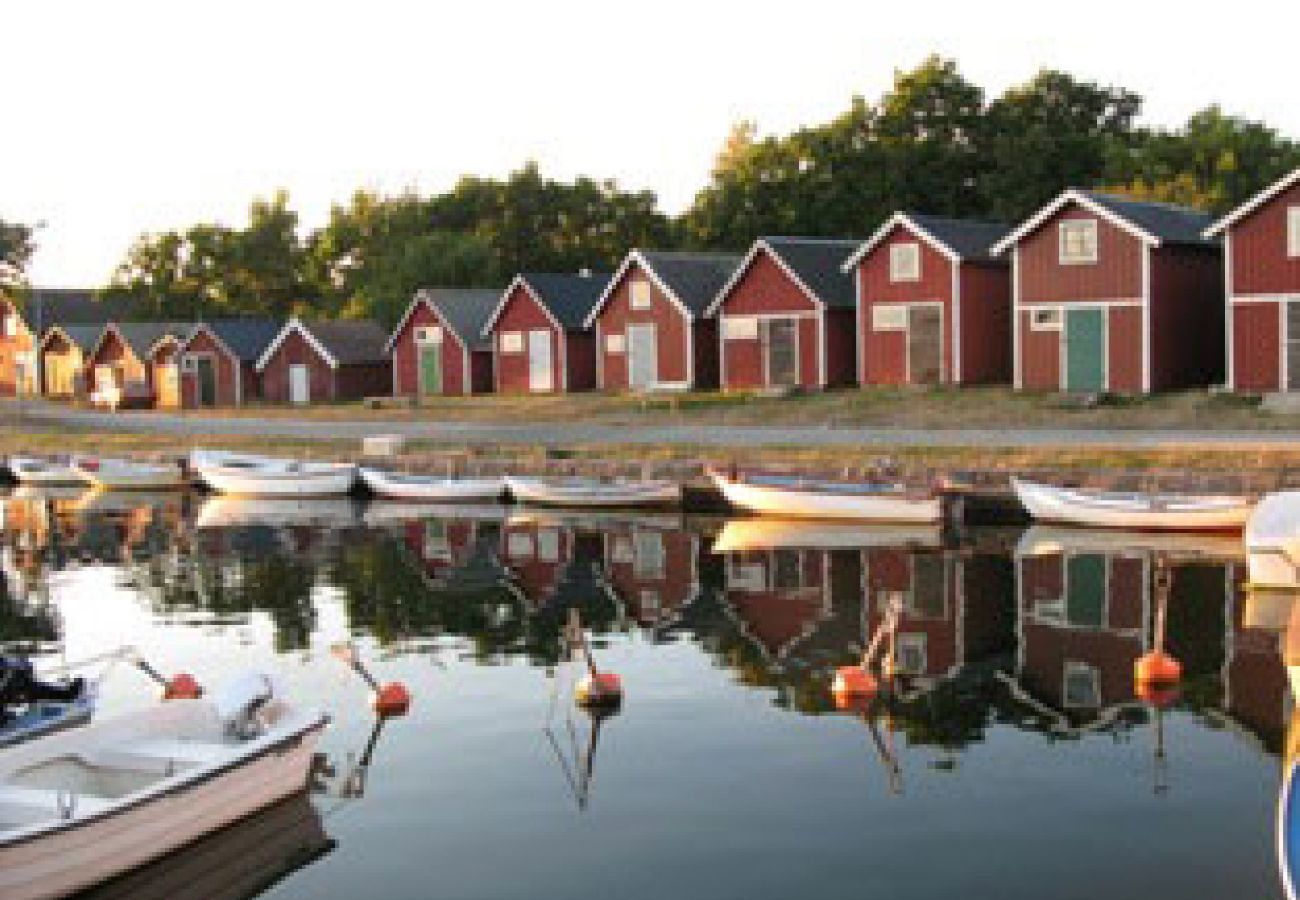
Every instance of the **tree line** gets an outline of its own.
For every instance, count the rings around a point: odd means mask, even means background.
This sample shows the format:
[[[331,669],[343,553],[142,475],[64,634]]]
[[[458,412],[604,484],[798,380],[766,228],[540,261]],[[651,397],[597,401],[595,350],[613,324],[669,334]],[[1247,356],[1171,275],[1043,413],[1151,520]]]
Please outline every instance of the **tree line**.
[[[546,178],[532,162],[503,179],[464,177],[448,192],[425,197],[410,191],[387,197],[363,190],[333,208],[325,225],[304,232],[285,192],[254,200],[244,227],[205,224],[138,237],[113,275],[105,293],[133,300],[141,317],[182,319],[244,314],[373,317],[390,324],[398,318],[416,287],[435,285],[499,287],[517,271],[610,270],[631,246],[742,251],[761,234],[864,237],[896,209],[1012,222],[1022,219],[1067,186],[1094,188],[1224,212],[1300,163],[1300,144],[1264,124],[1228,115],[1215,105],[1197,112],[1181,127],[1166,129],[1139,125],[1143,99],[1132,91],[1048,70],[992,98],[962,75],[955,61],[931,57],[913,70],[897,72],[891,89],[873,103],[856,96],[841,116],[782,135],[760,135],[752,121],[734,124],[715,159],[709,180],[681,215],[665,215],[652,191],[624,191],[613,181],[582,177],[567,183]],[[0,274],[20,272],[31,252],[31,229],[0,223]]]

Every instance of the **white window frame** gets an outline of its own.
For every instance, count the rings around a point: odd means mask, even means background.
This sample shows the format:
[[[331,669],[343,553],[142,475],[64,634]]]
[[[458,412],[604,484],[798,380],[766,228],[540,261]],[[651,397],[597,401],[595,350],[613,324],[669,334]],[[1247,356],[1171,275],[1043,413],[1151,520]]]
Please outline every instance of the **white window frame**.
[[[928,641],[926,632],[899,632],[896,637],[894,660],[898,667],[898,671],[905,675],[918,676],[926,674],[928,670]]]
[[[638,529],[632,533],[634,556],[633,565],[634,577],[640,580],[661,580],[665,577],[666,567],[666,553],[662,533],[652,530]]]
[[[424,326],[415,328],[415,341],[417,345],[439,345],[443,343],[443,330],[441,326],[434,325],[432,326]]]
[[[651,285],[649,280],[643,278],[631,280],[629,288],[629,308],[633,310],[647,310],[652,308],[653,303]]]
[[[625,353],[626,349],[626,337],[624,333],[608,333],[605,338],[605,352],[612,355],[620,355]]]
[[[1300,258],[1300,205],[1287,207],[1287,257],[1292,258]]]
[[[498,344],[500,353],[505,354],[520,354],[524,352],[524,339],[522,331],[515,330],[500,332]]]
[[[1101,703],[1101,693],[1100,670],[1092,664],[1077,660],[1066,660],[1063,666],[1061,700],[1063,709],[1097,709]],[[1071,696],[1071,683],[1077,681],[1086,683],[1089,696],[1086,700]]]
[[[1099,252],[1099,228],[1097,219],[1068,219],[1061,222],[1058,227],[1058,257],[1060,265],[1088,265],[1097,263]],[[1074,253],[1070,236],[1074,232],[1086,235],[1090,248],[1090,253]]]
[[[919,242],[908,242],[891,245],[889,259],[889,276],[891,283],[902,283],[919,281],[921,277],[921,255]]]
[[[724,340],[733,341],[739,341],[743,340],[750,341],[759,339],[759,318],[752,316],[727,316],[722,319],[722,330]]]
[[[909,309],[908,304],[874,304],[872,308],[871,322],[872,332],[889,332],[908,331]]]
[[[1051,308],[1033,308],[1029,310],[1030,322],[1030,330],[1036,332],[1059,332],[1063,331],[1064,311],[1060,306]],[[1045,317],[1040,320],[1040,316]]]

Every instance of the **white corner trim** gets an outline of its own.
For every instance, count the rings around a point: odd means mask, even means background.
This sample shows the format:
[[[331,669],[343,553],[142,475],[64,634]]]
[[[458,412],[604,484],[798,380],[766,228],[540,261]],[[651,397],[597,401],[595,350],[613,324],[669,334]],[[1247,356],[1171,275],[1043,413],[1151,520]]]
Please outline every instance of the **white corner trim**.
[[[950,383],[957,385],[962,384],[961,309],[961,262],[951,262],[951,300],[950,313],[952,317],[950,368]]]
[[[1142,368],[1141,373],[1141,391],[1145,394],[1151,393],[1152,375],[1151,338],[1151,317],[1152,281],[1151,261],[1152,249],[1149,245],[1143,248],[1141,274],[1142,279],[1141,336]]]
[[[1021,317],[1022,309],[1021,305],[1019,276],[1020,272],[1019,259],[1019,247],[1013,245],[1012,249],[1011,270],[1011,283],[1012,297],[1011,301],[1012,317],[1013,357],[1013,390],[1023,390],[1023,369],[1021,355]]]

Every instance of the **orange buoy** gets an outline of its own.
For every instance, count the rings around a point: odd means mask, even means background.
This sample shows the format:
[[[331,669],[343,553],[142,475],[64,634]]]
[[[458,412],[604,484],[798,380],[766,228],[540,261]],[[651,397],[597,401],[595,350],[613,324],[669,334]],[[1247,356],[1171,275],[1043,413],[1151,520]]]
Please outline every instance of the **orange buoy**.
[[[409,709],[411,698],[409,690],[402,684],[398,682],[392,682],[382,685],[372,696],[372,707],[378,715],[385,718],[404,715]]]
[[[831,690],[838,703],[842,697],[845,703],[874,696],[879,691],[879,682],[877,678],[861,666],[840,666],[836,671]]]
[[[1180,693],[1178,685],[1174,683],[1138,682],[1135,688],[1135,694],[1140,700],[1157,709],[1166,709],[1172,706],[1178,700]]]
[[[193,675],[186,673],[179,673],[168,679],[164,685],[163,700],[183,699],[199,699],[204,691]]]
[[[621,679],[617,674],[610,672],[594,672],[579,679],[574,689],[576,702],[581,706],[592,707],[612,706],[620,704],[622,699]]]
[[[1181,664],[1175,659],[1161,650],[1155,649],[1143,655],[1136,660],[1134,666],[1134,676],[1136,684],[1167,684],[1180,681],[1182,673]]]

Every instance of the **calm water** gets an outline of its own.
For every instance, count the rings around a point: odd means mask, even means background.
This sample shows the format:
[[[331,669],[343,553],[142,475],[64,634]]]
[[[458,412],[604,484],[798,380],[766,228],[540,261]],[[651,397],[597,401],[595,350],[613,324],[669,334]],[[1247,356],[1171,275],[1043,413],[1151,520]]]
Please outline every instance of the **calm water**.
[[[163,671],[192,671],[208,684],[249,666],[276,671],[292,695],[328,708],[336,720],[322,744],[329,761],[313,792],[207,842],[208,874],[234,893],[281,898],[836,898],[849,896],[1046,898],[1281,897],[1273,855],[1273,815],[1291,701],[1278,647],[1286,610],[1249,602],[1238,589],[1245,570],[1234,542],[1195,538],[1165,543],[1040,529],[975,532],[955,542],[925,530],[784,527],[660,516],[569,516],[490,508],[423,512],[373,503],[255,504],[193,498],[81,498],[18,495],[5,502],[0,636],[74,659],[132,643]],[[869,711],[837,713],[826,691],[833,666],[851,661],[891,600],[903,603],[896,653],[906,676]],[[1152,644],[1154,555],[1164,548],[1192,561],[1175,565],[1166,646],[1186,667],[1181,694],[1163,710],[1135,698],[1131,665]],[[596,722],[571,704],[572,667],[558,665],[560,627],[575,604],[594,633],[601,666],[623,675],[627,698],[621,714]],[[351,636],[380,680],[404,680],[416,695],[411,713],[374,734],[364,686],[327,653],[329,644]],[[106,714],[155,701],[155,690],[136,672],[120,667],[106,679]],[[168,895],[182,858],[143,872],[120,896]],[[369,769],[356,769],[372,738]]]

